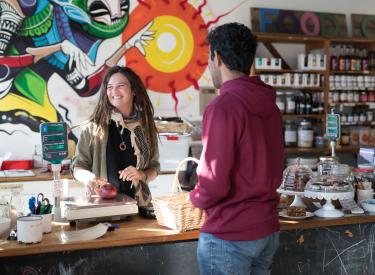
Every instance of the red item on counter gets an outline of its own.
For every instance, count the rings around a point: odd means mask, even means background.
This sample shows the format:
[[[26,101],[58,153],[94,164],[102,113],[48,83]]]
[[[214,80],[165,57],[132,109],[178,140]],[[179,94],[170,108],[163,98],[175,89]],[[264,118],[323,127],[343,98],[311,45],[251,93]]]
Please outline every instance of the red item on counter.
[[[7,160],[2,162],[1,170],[16,170],[14,169],[21,170],[29,170],[33,168],[32,163],[33,163],[32,160]]]
[[[110,184],[104,184],[99,190],[99,196],[103,199],[111,199],[116,197],[117,193],[117,188],[114,186]]]

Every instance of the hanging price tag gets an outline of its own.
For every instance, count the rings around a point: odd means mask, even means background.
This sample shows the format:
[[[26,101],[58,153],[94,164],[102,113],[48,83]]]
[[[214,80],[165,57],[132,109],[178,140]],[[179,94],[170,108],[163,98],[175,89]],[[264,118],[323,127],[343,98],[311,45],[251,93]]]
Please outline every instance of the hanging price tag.
[[[57,164],[67,157],[68,153],[67,134],[67,126],[65,122],[59,122],[57,123],[42,123],[40,126],[41,139],[42,143],[43,159],[52,163]]]
[[[326,128],[326,132],[328,137],[331,141],[335,141],[340,138],[341,134],[340,119],[340,115],[338,114],[328,114],[327,117]]]

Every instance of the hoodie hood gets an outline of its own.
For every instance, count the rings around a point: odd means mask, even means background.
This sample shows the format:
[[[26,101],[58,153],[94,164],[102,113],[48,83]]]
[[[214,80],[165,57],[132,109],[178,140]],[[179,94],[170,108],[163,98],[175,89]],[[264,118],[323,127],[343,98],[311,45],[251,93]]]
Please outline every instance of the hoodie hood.
[[[262,117],[267,117],[275,113],[275,108],[278,108],[276,104],[276,92],[273,87],[266,84],[257,76],[244,76],[239,78],[227,81],[222,84],[220,91],[220,96],[225,96],[223,95],[229,94],[236,97],[240,99],[243,104],[245,105],[247,110],[253,114]]]

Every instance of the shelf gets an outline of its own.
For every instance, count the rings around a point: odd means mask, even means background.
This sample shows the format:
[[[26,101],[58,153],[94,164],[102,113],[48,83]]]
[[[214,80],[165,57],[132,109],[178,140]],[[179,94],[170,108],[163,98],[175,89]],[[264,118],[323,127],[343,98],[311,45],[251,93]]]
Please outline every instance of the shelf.
[[[327,39],[329,40],[331,44],[374,44],[375,42],[375,40],[373,39],[360,38],[350,37],[338,37],[336,38],[331,38]]]
[[[330,75],[371,75],[375,74],[375,71],[334,71],[330,70]]]
[[[255,69],[255,73],[257,74],[264,73],[305,73],[312,74],[310,73],[320,74],[324,74],[325,72],[325,70],[308,70],[290,69]]]
[[[368,106],[372,109],[374,109],[375,107],[375,102],[339,102],[335,103],[329,103],[329,106],[333,107],[338,106],[354,107],[357,106]]]
[[[320,42],[324,43],[326,40],[325,38],[321,37],[314,36],[294,35],[287,34],[283,35],[284,34],[264,33],[255,32],[253,33],[256,37],[258,42],[263,42],[284,43],[311,43]]]
[[[308,148],[290,147],[285,147],[284,149],[284,153],[287,154],[297,154],[310,153],[314,153],[318,154],[319,153],[331,153],[331,148],[327,147],[323,148]],[[360,148],[361,147],[355,146],[337,146],[336,148],[336,152],[353,153],[358,153]]]
[[[313,118],[316,119],[325,119],[325,115],[323,114],[304,114],[300,115],[290,114],[282,114],[283,118],[288,119],[308,118],[313,119]]]
[[[274,89],[279,90],[306,90],[317,91],[321,91],[325,88],[321,87],[304,87],[288,86],[272,86]]]

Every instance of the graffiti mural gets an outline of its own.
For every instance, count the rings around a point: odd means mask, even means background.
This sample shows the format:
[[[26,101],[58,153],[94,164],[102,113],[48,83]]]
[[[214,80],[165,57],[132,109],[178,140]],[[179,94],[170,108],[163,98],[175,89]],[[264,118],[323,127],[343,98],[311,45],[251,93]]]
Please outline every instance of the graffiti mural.
[[[148,90],[156,110],[177,114],[192,102],[197,100],[198,81],[210,82],[209,78],[205,75],[207,68],[208,46],[205,40],[208,28],[220,18],[212,15],[207,7],[207,1],[140,0],[136,1],[124,0],[0,0],[0,139],[5,142],[0,144],[0,153],[15,139],[26,138],[38,143],[39,123],[51,121],[64,121],[72,126],[85,120],[90,115],[96,100],[103,76],[107,68],[116,64],[125,64],[135,70],[142,78]],[[75,140],[79,132],[72,132],[70,138]]]

